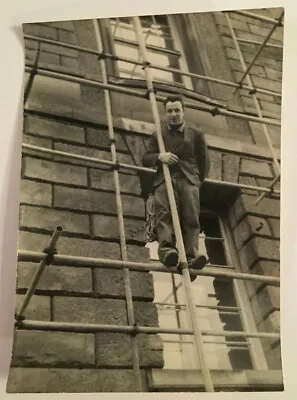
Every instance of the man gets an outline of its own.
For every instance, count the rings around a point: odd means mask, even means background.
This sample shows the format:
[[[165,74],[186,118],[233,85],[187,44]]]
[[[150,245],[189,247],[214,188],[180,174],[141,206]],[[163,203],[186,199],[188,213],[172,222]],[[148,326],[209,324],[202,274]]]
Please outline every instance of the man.
[[[158,255],[161,262],[166,266],[177,266],[180,273],[183,271],[179,268],[179,257],[177,249],[172,220],[163,171],[162,162],[169,166],[182,233],[188,263],[190,268],[197,269],[203,268],[207,262],[206,257],[198,254],[198,245],[200,229],[199,219],[200,209],[200,187],[209,172],[209,156],[203,134],[187,126],[184,120],[184,105],[181,96],[168,96],[164,103],[167,123],[162,126],[162,135],[166,152],[160,154],[156,134],[153,134],[142,160],[143,167],[158,167],[153,183],[153,191],[156,235],[159,244]]]

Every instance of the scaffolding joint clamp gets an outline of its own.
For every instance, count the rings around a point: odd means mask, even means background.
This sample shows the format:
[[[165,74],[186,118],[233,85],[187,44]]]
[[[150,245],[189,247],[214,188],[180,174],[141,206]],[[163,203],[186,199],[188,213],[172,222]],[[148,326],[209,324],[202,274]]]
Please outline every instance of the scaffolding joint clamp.
[[[147,99],[151,98],[149,97],[150,93],[155,93],[155,95],[157,91],[155,90],[157,89],[152,88],[150,89],[148,89],[145,94],[145,98]]]
[[[221,113],[219,108],[217,107],[215,107],[211,110],[210,111],[211,114],[214,118],[217,114],[218,115]]]
[[[151,66],[151,62],[147,61],[145,61],[144,63],[143,61],[143,66],[140,68],[144,70],[146,68]]]
[[[106,59],[106,54],[104,52],[100,52],[99,54],[98,52],[98,60]]]
[[[55,254],[57,254],[57,249],[46,248],[42,251],[48,256],[46,256],[45,261],[46,265],[48,265],[52,264],[54,257]]]
[[[17,326],[17,327],[21,325],[22,321],[26,320],[25,319],[25,316],[23,315],[15,314],[15,326]]]
[[[250,92],[247,92],[251,95],[255,95],[257,93],[257,89],[254,88],[248,91]]]
[[[131,335],[132,337],[136,337],[136,336],[139,332],[139,331],[138,327],[136,323],[134,323],[132,327]]]
[[[110,144],[116,144],[116,139],[114,138],[110,138]]]
[[[114,170],[119,171],[120,167],[120,164],[118,160],[117,159],[113,165],[112,164],[111,170],[114,171]]]

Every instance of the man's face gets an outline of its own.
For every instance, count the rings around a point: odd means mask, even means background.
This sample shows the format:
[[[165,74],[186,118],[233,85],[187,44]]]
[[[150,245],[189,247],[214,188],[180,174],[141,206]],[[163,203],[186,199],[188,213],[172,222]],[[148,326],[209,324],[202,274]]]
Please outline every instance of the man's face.
[[[176,101],[174,102],[168,102],[165,107],[167,120],[168,124],[173,126],[182,124],[184,121],[184,111],[182,105],[180,101]]]

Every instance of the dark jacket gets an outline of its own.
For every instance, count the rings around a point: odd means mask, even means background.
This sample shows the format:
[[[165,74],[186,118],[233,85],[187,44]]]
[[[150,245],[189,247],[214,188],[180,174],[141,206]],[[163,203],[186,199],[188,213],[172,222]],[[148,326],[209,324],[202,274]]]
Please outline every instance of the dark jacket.
[[[182,142],[176,146],[172,139],[171,133],[166,124],[162,126],[162,134],[166,152],[171,152],[179,157],[179,161],[177,165],[171,166],[168,168],[172,171],[179,168],[192,184],[198,185],[204,181],[209,172],[210,164],[207,146],[203,134],[191,127],[185,125]],[[153,189],[164,181],[164,177],[162,163],[158,160],[159,150],[157,139],[157,135],[154,133],[151,138],[142,160],[143,167],[157,167],[157,171],[153,183]]]

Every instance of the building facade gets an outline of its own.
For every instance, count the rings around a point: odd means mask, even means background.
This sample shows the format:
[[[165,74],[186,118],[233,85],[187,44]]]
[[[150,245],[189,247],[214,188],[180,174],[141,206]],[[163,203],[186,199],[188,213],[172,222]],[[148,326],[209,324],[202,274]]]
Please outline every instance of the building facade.
[[[225,182],[269,188],[275,175],[273,160],[261,123],[232,116],[212,113],[189,107],[185,110],[187,121],[205,134],[211,157],[210,182],[204,183],[201,193],[201,227],[200,247],[209,259],[208,270],[239,272],[276,277],[280,277],[280,201],[278,195],[266,196],[256,207],[254,203],[261,193],[250,189],[219,184]],[[112,161],[103,89],[89,83],[102,80],[94,23],[90,20],[24,24],[26,62],[23,143],[48,149]],[[63,226],[63,233],[57,244],[58,254],[122,260],[113,174],[111,166],[68,158],[60,154],[46,153],[24,146],[22,152],[19,249],[40,252],[46,247],[56,226]],[[212,275],[198,277],[192,285],[199,327],[206,332],[204,346],[207,362],[217,390],[282,390],[280,338],[245,338],[235,332],[280,333],[280,288],[261,281],[237,280]],[[180,91],[187,102],[205,107],[205,99],[211,99],[242,115],[257,116],[257,108],[248,90],[241,89],[234,92],[234,87],[191,76],[191,73],[238,83],[243,75],[241,61],[231,36],[226,16],[220,12],[163,16],[140,17],[151,63],[166,69],[151,68],[158,94]],[[13,392],[132,392],[136,390],[130,339],[126,333],[82,333],[16,329],[7,391]],[[128,325],[123,270],[98,267],[53,265],[47,267],[28,306],[26,318],[43,321],[115,325]],[[137,334],[143,391],[204,390],[200,369],[195,360],[192,335],[152,334]],[[180,275],[170,273],[130,271],[135,320],[138,326],[189,329],[185,306],[185,296]],[[129,94],[110,91],[118,163],[141,166],[141,157],[155,126],[149,99]],[[104,51],[113,57],[105,58],[109,84],[145,94],[146,84],[142,67],[122,60],[126,57],[141,62],[135,33],[130,17],[100,21],[100,34]],[[145,244],[145,227],[147,184],[145,176],[137,171],[120,168],[119,173],[128,261],[157,264],[155,246]],[[275,31],[250,70],[253,85],[263,90],[256,93],[263,117],[280,121],[281,111],[282,61],[283,29],[280,25]],[[235,13],[228,13],[246,65],[250,64],[271,27],[271,23]],[[20,305],[38,264],[20,261],[17,266],[17,284],[16,307]],[[280,163],[281,128],[277,124],[267,126],[276,157]],[[281,16],[281,9],[251,10],[273,20]],[[48,40],[40,42],[37,74],[31,73],[36,61],[37,37]],[[78,82],[61,78],[61,74],[83,78]],[[217,331],[234,331],[234,336],[216,336]],[[78,48],[64,48],[54,42],[68,43]],[[82,51],[80,47],[93,49],[93,55]],[[159,112],[163,116],[163,104],[158,102]],[[53,76],[42,74],[42,70],[54,72]],[[189,73],[185,77],[173,70]]]

